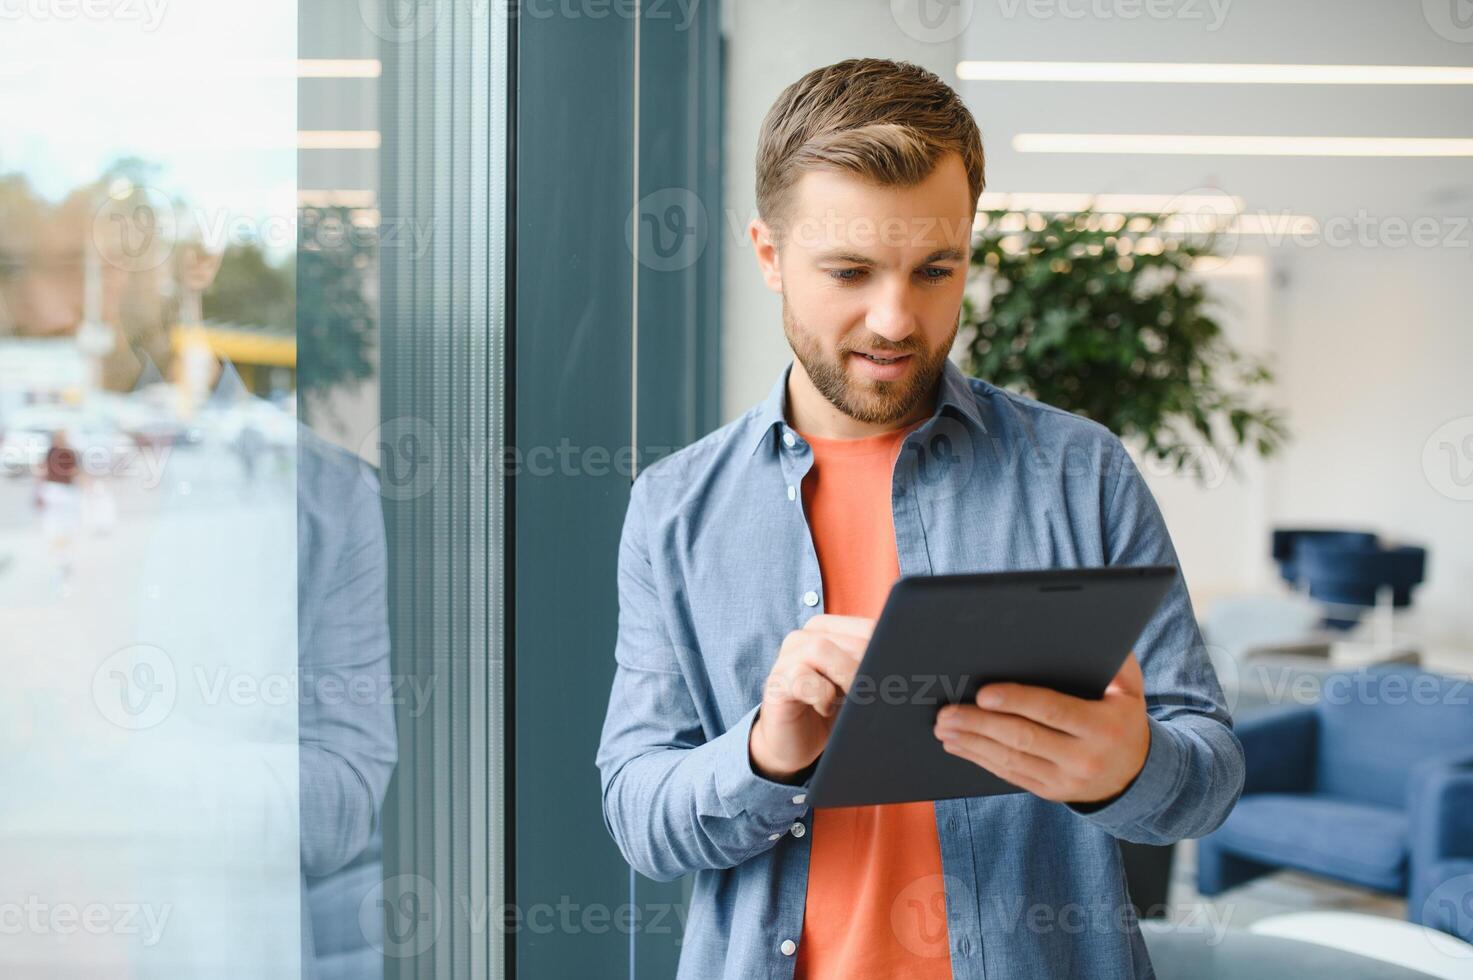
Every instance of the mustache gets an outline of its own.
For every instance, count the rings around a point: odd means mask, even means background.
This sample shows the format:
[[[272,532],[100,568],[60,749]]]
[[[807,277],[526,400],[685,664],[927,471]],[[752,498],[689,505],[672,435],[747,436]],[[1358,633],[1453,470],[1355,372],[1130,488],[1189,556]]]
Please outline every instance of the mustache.
[[[924,353],[923,349],[915,347],[891,347],[881,344],[872,344],[855,347],[848,347],[841,349],[839,353],[858,353],[864,351],[872,351],[885,356],[896,356],[904,354],[919,354]]]

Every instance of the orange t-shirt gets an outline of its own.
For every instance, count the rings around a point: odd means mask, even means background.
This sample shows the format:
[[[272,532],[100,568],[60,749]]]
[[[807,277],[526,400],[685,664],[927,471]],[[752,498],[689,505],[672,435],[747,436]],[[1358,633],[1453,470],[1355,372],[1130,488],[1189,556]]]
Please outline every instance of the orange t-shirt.
[[[952,977],[940,846],[932,801],[845,808],[814,808],[811,819],[810,863],[803,928],[795,965],[796,980],[929,980]],[[802,483],[803,501],[820,565],[827,613],[876,617],[900,572],[892,516],[892,470],[904,438],[919,422],[891,432],[859,439],[825,439],[804,435],[814,453],[814,464]]]

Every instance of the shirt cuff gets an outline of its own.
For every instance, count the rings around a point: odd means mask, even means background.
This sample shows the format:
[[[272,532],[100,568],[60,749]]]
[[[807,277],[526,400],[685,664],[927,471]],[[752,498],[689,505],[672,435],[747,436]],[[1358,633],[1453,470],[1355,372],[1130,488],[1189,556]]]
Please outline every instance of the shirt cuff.
[[[760,704],[746,713],[727,731],[710,743],[719,747],[715,760],[715,783],[718,795],[730,818],[744,812],[755,819],[771,832],[784,830],[807,809],[807,788],[813,766],[802,773],[802,782],[794,784],[780,783],[768,779],[753,771],[749,749],[750,733],[759,709]]]
[[[1104,803],[1068,804],[1069,808],[1115,836],[1129,838],[1128,832],[1131,827],[1165,809],[1178,795],[1180,783],[1186,771],[1182,763],[1182,750],[1169,726],[1148,715],[1150,744],[1145,762],[1131,783],[1118,795]]]

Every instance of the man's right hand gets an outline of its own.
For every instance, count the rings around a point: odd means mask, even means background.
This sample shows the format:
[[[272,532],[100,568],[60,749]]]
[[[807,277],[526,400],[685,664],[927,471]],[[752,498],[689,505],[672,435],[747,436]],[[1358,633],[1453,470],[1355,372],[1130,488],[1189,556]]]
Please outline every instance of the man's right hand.
[[[787,782],[814,762],[824,749],[840,704],[852,683],[876,622],[873,618],[820,614],[787,635],[764,686],[764,697],[749,738],[749,754],[754,772],[775,782]]]

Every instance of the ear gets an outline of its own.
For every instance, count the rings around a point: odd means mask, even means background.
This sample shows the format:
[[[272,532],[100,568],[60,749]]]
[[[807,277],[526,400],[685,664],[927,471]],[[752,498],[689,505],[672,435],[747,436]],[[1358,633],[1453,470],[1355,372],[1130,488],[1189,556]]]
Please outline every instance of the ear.
[[[781,294],[783,288],[779,255],[772,229],[760,218],[754,218],[749,224],[748,233],[753,245],[754,253],[764,280],[770,290]]]

